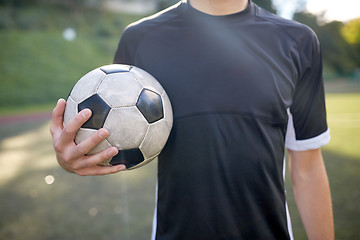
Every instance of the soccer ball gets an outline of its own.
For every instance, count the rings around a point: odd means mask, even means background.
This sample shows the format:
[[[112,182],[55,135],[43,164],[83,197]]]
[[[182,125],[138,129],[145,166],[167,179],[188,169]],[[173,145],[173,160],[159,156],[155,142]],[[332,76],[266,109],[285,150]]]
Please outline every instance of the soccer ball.
[[[148,73],[141,69],[133,66],[118,64],[113,64],[100,67],[88,73],[77,82],[71,91],[67,101],[64,118],[65,125],[79,112],[86,108],[92,109],[92,116],[79,130],[75,138],[75,143],[77,144],[89,137],[99,129],[104,128],[108,129],[110,133],[108,137],[89,152],[89,154],[94,154],[102,151],[111,146],[115,146],[119,151],[117,155],[99,165],[108,166],[122,164],[126,165],[127,169],[133,169],[145,165],[157,157],[163,148],[167,140],[171,130],[173,121],[173,115],[170,101],[165,91],[158,81]]]

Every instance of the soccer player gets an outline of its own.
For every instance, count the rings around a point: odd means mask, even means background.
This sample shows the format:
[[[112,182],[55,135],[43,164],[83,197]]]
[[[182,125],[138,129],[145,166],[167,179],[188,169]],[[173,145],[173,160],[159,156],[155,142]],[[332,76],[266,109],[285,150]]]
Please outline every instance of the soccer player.
[[[330,139],[326,118],[322,77],[322,62],[318,40],[312,30],[301,24],[281,18],[269,13],[248,0],[190,0],[181,2],[153,16],[141,20],[129,26],[122,36],[113,62],[138,66],[149,72],[163,85],[171,100],[174,113],[174,125],[168,141],[158,159],[158,176],[157,205],[154,216],[152,238],[157,240],[172,239],[190,240],[255,239],[292,239],[291,225],[287,208],[284,183],[284,151],[288,149],[290,171],[296,202],[309,239],[334,239],[332,210],[329,186],[320,147],[328,143]],[[87,152],[109,134],[106,129],[102,129],[82,143],[75,145],[73,140],[77,130],[91,115],[90,110],[82,110],[67,126],[63,127],[64,100],[60,100],[54,110],[51,130],[59,164],[66,170],[82,175],[97,175],[114,173],[123,170],[125,166],[102,167],[95,165],[118,153],[114,147],[92,156],[85,156]]]

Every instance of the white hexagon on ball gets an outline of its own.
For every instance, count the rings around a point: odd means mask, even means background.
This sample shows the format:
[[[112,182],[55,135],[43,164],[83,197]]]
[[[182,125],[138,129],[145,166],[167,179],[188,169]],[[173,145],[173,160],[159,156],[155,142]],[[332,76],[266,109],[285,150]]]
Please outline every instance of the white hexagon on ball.
[[[146,120],[143,116],[135,106],[131,107],[117,108],[111,110],[105,122],[104,127],[110,131],[110,134],[107,139],[112,145],[116,147],[120,150],[124,149],[137,148],[141,143],[148,129],[148,124]]]
[[[70,95],[75,102],[79,103],[81,102],[90,96],[96,93],[96,91],[101,82],[105,76],[106,74],[98,68],[88,73],[84,76],[76,83],[71,92]]]
[[[151,90],[160,94],[164,91],[162,87],[158,81],[151,75],[145,71],[139,68],[135,67],[133,67],[132,69],[131,67],[130,73],[132,73],[136,79],[143,87]]]
[[[121,72],[115,73],[107,74],[98,89],[98,93],[110,106],[114,108],[119,107],[134,106],[141,91],[142,87],[133,77],[133,75],[128,72]]]

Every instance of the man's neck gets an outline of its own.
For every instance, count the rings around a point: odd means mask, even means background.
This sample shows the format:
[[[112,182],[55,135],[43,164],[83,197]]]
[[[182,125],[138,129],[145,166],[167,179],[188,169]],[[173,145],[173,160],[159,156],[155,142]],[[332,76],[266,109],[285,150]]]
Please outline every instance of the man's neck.
[[[233,14],[239,12],[243,10],[247,7],[248,1],[249,0],[188,0],[193,7],[198,10],[205,13],[212,15],[226,15]]]

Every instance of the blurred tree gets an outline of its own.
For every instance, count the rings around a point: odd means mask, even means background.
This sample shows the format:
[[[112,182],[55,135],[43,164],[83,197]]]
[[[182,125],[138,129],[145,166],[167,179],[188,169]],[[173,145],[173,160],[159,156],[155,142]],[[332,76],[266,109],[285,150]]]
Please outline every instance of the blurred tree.
[[[255,2],[256,4],[270,12],[275,13],[276,13],[276,11],[273,7],[272,0],[253,0],[254,4]]]
[[[351,44],[360,44],[360,18],[356,18],[356,19],[351,20],[347,23],[341,28],[341,32],[346,41]]]
[[[27,5],[37,3],[37,0],[32,1],[30,0],[2,0],[1,2],[0,0],[0,5],[10,6],[14,7],[18,7]]]
[[[324,59],[327,64],[331,67],[339,74],[344,76],[348,76],[353,73],[353,72],[357,66],[353,49],[346,41],[341,34],[341,30],[344,24],[342,22],[334,21],[323,25],[320,29],[319,34],[319,38],[321,43],[324,54]]]
[[[344,25],[341,29],[341,33],[345,40],[350,44],[353,49],[352,54],[352,56],[356,64],[358,69],[360,68],[360,18],[356,18],[356,19],[351,20]]]
[[[16,8],[20,7],[33,6],[47,6],[60,7],[72,10],[81,10],[85,7],[100,7],[102,3],[105,0],[3,0],[1,1],[0,2],[0,6],[3,5]]]
[[[340,76],[350,76],[353,72],[359,65],[357,58],[358,58],[359,52],[354,49],[344,38],[341,33],[341,29],[344,27],[344,23],[338,21],[334,21],[327,23],[320,22],[318,16],[305,12],[303,12],[294,14],[294,20],[303,23],[307,25],[315,31],[319,39],[323,52],[324,66],[335,72]]]
[[[168,7],[169,7],[174,4],[178,2],[178,0],[156,0],[157,2],[157,11],[160,11]]]
[[[277,12],[276,13],[281,16],[288,19],[292,19],[294,13],[299,12],[304,10],[306,5],[306,0],[273,0],[273,5],[276,9]]]
[[[318,17],[317,15],[314,15],[308,12],[299,12],[294,14],[294,20],[302,23],[308,26],[314,30],[316,32],[318,32],[320,28]]]

